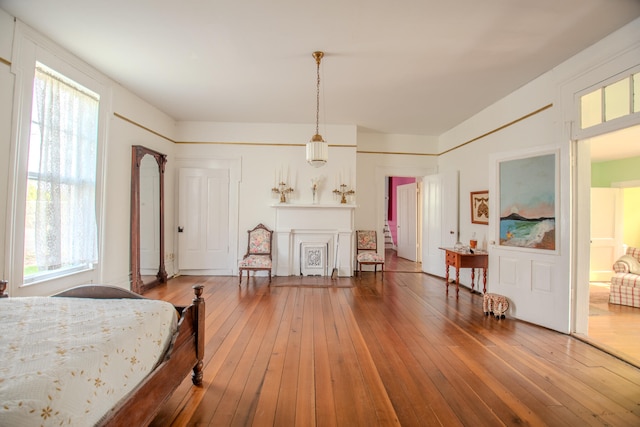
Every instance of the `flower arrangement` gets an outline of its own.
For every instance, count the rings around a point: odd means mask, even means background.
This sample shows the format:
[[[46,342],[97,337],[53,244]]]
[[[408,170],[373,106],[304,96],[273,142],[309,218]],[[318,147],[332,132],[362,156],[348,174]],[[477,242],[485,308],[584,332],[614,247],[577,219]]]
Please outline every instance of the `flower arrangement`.
[[[311,186],[313,198],[313,202],[315,205],[316,201],[316,195],[323,177],[321,176],[317,177],[315,177],[311,178]]]

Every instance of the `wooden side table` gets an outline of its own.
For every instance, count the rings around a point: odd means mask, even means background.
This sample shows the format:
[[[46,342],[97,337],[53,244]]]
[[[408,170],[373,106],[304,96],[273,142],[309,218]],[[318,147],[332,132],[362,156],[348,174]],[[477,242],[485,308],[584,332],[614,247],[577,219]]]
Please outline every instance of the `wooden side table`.
[[[479,268],[483,269],[483,293],[486,293],[486,286],[488,263],[488,253],[483,251],[475,250],[474,253],[470,253],[458,251],[452,248],[439,248],[446,251],[446,292],[448,296],[449,278],[449,267],[452,266],[456,269],[456,298],[458,298],[459,292],[459,273],[461,268],[472,268],[471,276],[472,284],[471,289],[474,290],[475,272],[475,268]]]

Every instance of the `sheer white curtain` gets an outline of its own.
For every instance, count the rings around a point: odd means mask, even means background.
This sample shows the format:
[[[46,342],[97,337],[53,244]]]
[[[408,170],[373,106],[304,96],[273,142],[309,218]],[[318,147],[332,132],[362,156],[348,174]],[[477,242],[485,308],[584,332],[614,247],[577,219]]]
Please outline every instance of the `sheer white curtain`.
[[[32,118],[28,168],[29,176],[27,194],[27,222],[25,238],[25,277],[60,270],[89,266],[97,261],[96,183],[97,143],[99,101],[97,95],[38,63],[34,81]]]

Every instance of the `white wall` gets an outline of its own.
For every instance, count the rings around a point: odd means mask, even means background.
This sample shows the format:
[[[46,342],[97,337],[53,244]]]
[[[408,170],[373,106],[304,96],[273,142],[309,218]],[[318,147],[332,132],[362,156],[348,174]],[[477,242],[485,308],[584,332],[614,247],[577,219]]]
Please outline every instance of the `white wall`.
[[[358,186],[360,193],[358,200],[358,208],[355,213],[356,229],[373,229],[378,231],[379,246],[383,245],[384,211],[386,207],[385,192],[385,177],[395,176],[419,177],[437,173],[437,166],[438,138],[431,136],[397,135],[388,135],[365,132],[358,132],[357,176]]]
[[[104,167],[105,193],[103,197],[103,239],[101,247],[102,265],[94,277],[97,282],[129,288],[130,260],[129,254],[130,240],[130,191],[131,145],[143,145],[167,154],[170,162],[176,145],[162,136],[172,137],[176,129],[173,119],[137,97],[116,83],[105,78],[112,95],[111,102],[103,103],[100,107],[108,110],[106,147]],[[13,208],[9,196],[11,154],[15,147],[15,115],[13,111],[16,86],[16,78],[9,65],[14,61],[12,50],[14,19],[0,9],[0,94],[0,150],[3,154],[0,158],[0,199],[5,209],[0,210],[0,278],[7,278],[13,275],[12,266],[6,262],[12,244],[8,240],[10,224],[8,219]],[[51,287],[38,290],[34,286],[19,288],[10,282],[8,291],[15,296],[37,293],[46,295],[62,288]],[[174,206],[173,172],[170,168],[167,172],[166,195],[165,205]],[[166,230],[167,247],[173,247],[173,218],[171,208],[167,211]],[[80,284],[71,277],[64,287]],[[167,268],[169,275],[174,273],[171,263]],[[127,120],[114,116],[114,112],[124,116]]]
[[[356,187],[355,203],[359,203],[361,194],[356,184],[355,160],[356,154],[356,132],[354,126],[325,126],[322,135],[329,144],[329,160],[326,166],[315,168],[305,162],[305,144],[315,132],[312,124],[306,125],[195,122],[179,122],[177,128],[177,138],[176,157],[179,165],[197,160],[204,163],[218,159],[232,160],[241,165],[238,180],[237,218],[231,218],[237,230],[236,258],[241,258],[246,250],[246,231],[261,222],[271,229],[275,227],[275,210],[272,205],[279,203],[279,198],[270,190],[275,186],[276,177],[281,171],[289,176],[288,184],[294,188],[288,203],[312,204],[311,178],[322,177],[317,200],[322,204],[334,204],[339,202],[332,192],[338,184],[338,176],[342,175],[344,183]]]
[[[515,316],[565,332],[571,331],[572,314],[571,290],[575,285],[572,254],[582,250],[571,236],[577,231],[576,213],[571,211],[572,186],[571,129],[576,114],[575,93],[640,63],[640,18],[636,20],[551,70],[447,132],[440,137],[440,152],[451,151],[439,157],[438,164],[440,170],[460,170],[460,240],[466,243],[474,232],[480,240],[498,241],[495,212],[491,212],[493,220],[489,226],[470,224],[469,191],[494,189],[495,165],[494,159],[504,154],[544,147],[557,148],[560,157],[559,196],[559,210],[555,221],[559,231],[557,252],[551,256],[557,257],[551,289],[558,296],[545,306],[525,293],[510,294],[516,307]],[[489,289],[496,284],[497,272],[489,270]],[[542,317],[551,313],[558,316],[554,324],[550,324]],[[532,253],[528,260],[531,265],[540,259]],[[461,280],[469,282],[469,272],[463,272]],[[551,103],[552,107],[526,117]]]
[[[553,109],[559,107],[553,107],[533,116],[449,152],[438,158],[439,171],[459,170],[460,210],[460,242],[468,242],[474,232],[479,243],[490,240],[488,225],[471,224],[470,211],[470,192],[489,189],[490,158],[494,153],[519,150],[534,146],[552,143],[557,138],[553,135],[554,125]],[[440,151],[444,152],[508,124],[554,102],[555,95],[551,72],[549,72],[447,132],[440,137]]]
[[[440,171],[459,170],[460,241],[467,245],[474,232],[481,247],[489,249],[488,291],[506,295],[512,301],[509,315],[564,332],[569,332],[569,235],[569,202],[570,189],[568,161],[569,141],[561,141],[562,133],[558,134],[556,125],[560,107],[555,102],[556,87],[553,80],[553,72],[548,72],[445,134],[441,138],[441,149],[445,150],[462,144],[486,133],[490,134],[441,156],[439,160]],[[497,157],[520,153],[542,146],[561,149],[560,182],[556,221],[556,251],[534,251],[507,250],[491,243],[499,241],[499,218],[496,181]],[[470,191],[489,190],[490,204],[490,225],[472,224],[470,216]],[[550,289],[538,290],[535,281],[538,264],[553,272],[552,279],[544,281]],[[509,286],[502,286],[501,274],[505,275],[504,258],[508,260],[514,268],[513,275],[518,278]],[[466,285],[471,284],[470,269],[461,269],[460,281]],[[528,117],[524,117],[550,104],[555,105]],[[512,125],[498,129],[505,124]]]
[[[103,258],[104,264],[103,283],[128,287],[130,267],[129,249],[130,245],[130,210],[132,145],[141,145],[167,155],[167,165],[165,172],[165,265],[169,277],[177,273],[173,264],[174,252],[174,213],[172,208],[175,204],[174,171],[171,165],[175,160],[175,145],[171,140],[175,132],[175,122],[170,117],[148,104],[119,85],[114,84],[112,88],[113,92],[113,103],[108,132],[106,152],[107,159],[106,170],[105,217],[104,224],[105,233]]]

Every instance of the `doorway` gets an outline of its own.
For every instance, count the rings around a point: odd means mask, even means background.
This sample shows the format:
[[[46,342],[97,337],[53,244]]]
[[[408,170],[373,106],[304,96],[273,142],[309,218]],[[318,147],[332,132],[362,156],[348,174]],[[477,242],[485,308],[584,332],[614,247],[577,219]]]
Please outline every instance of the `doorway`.
[[[590,249],[589,281],[588,285],[587,338],[591,343],[640,367],[640,308],[618,305],[609,303],[609,286],[613,262],[625,252],[627,246],[640,247],[640,225],[637,220],[637,211],[640,207],[640,148],[637,142],[640,138],[640,126],[635,126],[578,142],[578,144],[588,144],[590,153],[589,163],[591,180],[591,190],[590,235],[588,241],[580,241],[579,246],[589,245]]]
[[[385,234],[385,271],[422,272],[419,246],[421,225],[419,180],[414,177],[394,176],[387,176],[385,188],[386,193],[385,198],[387,202],[385,209],[385,222],[384,226]]]

